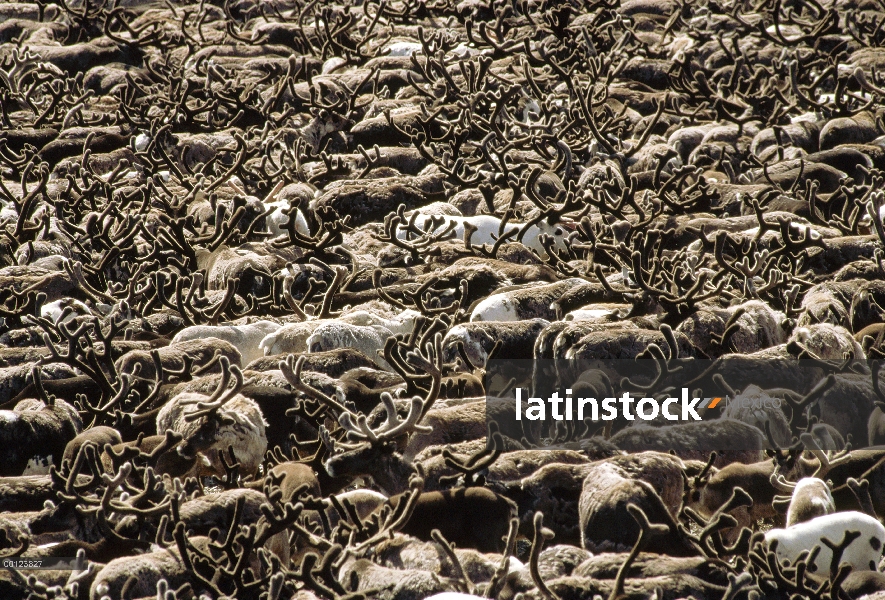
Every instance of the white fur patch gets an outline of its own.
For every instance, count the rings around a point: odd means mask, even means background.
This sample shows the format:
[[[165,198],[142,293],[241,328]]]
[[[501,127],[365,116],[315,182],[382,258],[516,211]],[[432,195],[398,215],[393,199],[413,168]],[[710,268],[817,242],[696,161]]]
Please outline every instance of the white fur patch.
[[[49,468],[53,463],[52,455],[46,456],[35,456],[30,459],[22,475],[44,475],[49,473]]]
[[[20,418],[17,412],[6,410],[0,410],[0,420],[9,423],[13,423],[15,422]]]

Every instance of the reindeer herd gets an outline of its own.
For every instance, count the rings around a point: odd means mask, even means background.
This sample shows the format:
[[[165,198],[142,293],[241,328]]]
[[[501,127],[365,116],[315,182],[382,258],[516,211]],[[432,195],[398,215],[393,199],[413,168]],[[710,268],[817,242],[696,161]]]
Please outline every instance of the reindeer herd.
[[[371,599],[845,600],[885,598],[885,401],[880,364],[885,352],[885,2],[874,0],[35,0],[0,5],[0,600]],[[666,394],[687,384],[732,401],[700,422],[516,423],[513,385],[545,394],[578,361],[636,360],[655,366],[650,379],[582,375],[573,385],[575,395]],[[79,571],[20,567],[58,557],[81,559]],[[501,362],[526,365],[521,379],[494,377]]]

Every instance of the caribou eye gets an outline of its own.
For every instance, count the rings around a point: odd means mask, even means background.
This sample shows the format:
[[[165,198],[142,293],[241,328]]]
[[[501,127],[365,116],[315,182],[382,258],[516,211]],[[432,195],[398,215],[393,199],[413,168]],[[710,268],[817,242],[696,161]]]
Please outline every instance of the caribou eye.
[[[563,234],[563,232],[561,228],[559,227],[557,227],[554,232],[554,234],[558,236]]]

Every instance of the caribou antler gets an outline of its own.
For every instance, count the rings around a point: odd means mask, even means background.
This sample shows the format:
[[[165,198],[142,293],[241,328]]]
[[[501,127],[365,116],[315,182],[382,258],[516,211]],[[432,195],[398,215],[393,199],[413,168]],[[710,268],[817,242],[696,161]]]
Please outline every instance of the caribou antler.
[[[375,444],[396,439],[400,436],[409,434],[413,432],[422,433],[428,433],[432,431],[432,427],[417,424],[421,418],[425,400],[418,396],[412,397],[409,413],[405,420],[399,419],[393,399],[389,393],[383,392],[380,397],[387,415],[387,420],[382,426],[374,430],[369,427],[366,416],[361,413],[356,416],[356,422],[354,422],[353,413],[347,412],[339,416],[339,424],[347,431],[347,439],[352,440],[361,440]]]
[[[819,446],[813,435],[807,432],[800,434],[800,439],[805,446],[818,460],[820,465],[812,476],[823,480],[830,470],[834,467],[847,462],[851,456],[850,452],[847,449],[832,458],[828,457],[826,453]]]
[[[220,407],[234,398],[244,386],[252,383],[254,378],[244,382],[243,373],[237,365],[230,365],[230,361],[227,357],[223,355],[219,357],[219,362],[222,373],[222,380],[208,401],[200,401],[196,403],[198,409],[184,415],[184,420],[188,422],[195,421],[200,418],[216,412]],[[226,389],[231,376],[233,376],[235,381],[232,388]]]

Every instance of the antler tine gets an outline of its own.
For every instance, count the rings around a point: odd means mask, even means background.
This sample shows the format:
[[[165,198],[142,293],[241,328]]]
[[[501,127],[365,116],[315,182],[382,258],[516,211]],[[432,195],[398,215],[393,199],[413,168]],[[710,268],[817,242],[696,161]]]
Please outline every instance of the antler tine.
[[[424,401],[421,397],[416,396],[412,398],[409,412],[407,418],[396,426],[388,429],[386,425],[384,430],[377,433],[379,440],[389,440],[412,431],[420,433],[428,433],[432,431],[432,427],[417,424],[421,420]]]
[[[340,447],[346,450],[351,450],[359,447],[359,444],[350,444],[334,439],[328,429],[321,425],[319,430],[320,440],[332,456],[336,453],[336,448]]]
[[[775,471],[771,475],[769,480],[772,486],[779,491],[792,494],[796,487],[797,484],[787,481],[783,475]]]
[[[237,365],[231,365],[228,370],[235,380],[233,387],[221,393],[219,398],[214,393],[213,396],[218,398],[214,401],[202,402],[197,403],[197,410],[191,412],[184,416],[185,421],[189,422],[217,411],[220,407],[234,398],[247,383],[251,383],[255,380],[244,381],[243,373]]]
[[[420,354],[414,351],[407,352],[406,361],[414,367],[422,369],[431,376],[432,381],[431,386],[423,403],[422,410],[419,420],[424,417],[438,398],[441,389],[442,375],[442,333],[436,333],[433,340],[428,343],[428,352],[433,360],[429,360]]]
[[[375,433],[369,426],[366,419],[366,415],[360,413],[356,415],[348,412],[340,415],[338,420],[340,425],[347,431],[347,438],[353,440],[365,440],[375,444],[378,440]]]
[[[701,472],[695,476],[694,480],[695,482],[695,486],[699,486],[701,481],[704,477],[710,470],[714,463],[718,455],[717,451],[712,451],[708,458],[708,460],[705,465]]]
[[[241,369],[236,365],[232,365],[230,369],[234,377],[234,386],[227,390],[219,401],[221,405],[222,405],[229,401],[241,391],[243,387],[254,384],[256,380],[254,377],[244,381],[244,375]]]
[[[296,362],[294,355],[290,354],[286,359],[279,362],[279,367],[284,377],[287,381],[294,389],[303,393],[313,399],[317,400],[335,410],[341,415],[350,414],[350,412],[344,405],[304,382],[301,378],[301,371],[306,358],[302,354]]]
[[[366,439],[371,443],[376,443],[380,440],[377,436],[375,431],[370,428],[367,421],[367,417],[363,414],[359,414],[357,418],[357,424],[365,439]]]
[[[398,422],[396,407],[391,394],[387,392],[383,392],[380,397],[380,399],[384,406],[387,416],[387,423],[382,427],[382,431],[396,427],[399,421]]]
[[[355,416],[351,413],[342,414],[339,418],[340,425],[347,430],[347,438],[367,441],[372,444],[392,440],[399,436],[412,431],[429,432],[433,428],[417,425],[421,418],[421,414],[424,404],[424,400],[417,396],[412,399],[409,413],[406,419],[401,421],[398,417],[396,406],[390,393],[385,392],[380,395],[387,416],[386,421],[382,426],[374,430],[369,427],[365,415],[361,413]]]
[[[347,439],[354,440],[365,440],[376,441],[374,438],[375,433],[368,426],[366,419],[366,415],[362,413],[354,414],[349,411],[338,416],[338,424],[347,431]]]
[[[806,432],[800,435],[800,439],[805,446],[819,461],[820,465],[813,475],[816,478],[823,479],[834,466],[847,462],[851,455],[848,453],[831,460],[827,455],[820,447],[814,438],[810,433]]]
[[[198,403],[198,410],[204,410],[211,407],[220,406],[231,399],[244,385],[243,373],[237,365],[232,365],[227,368],[229,372],[227,379],[229,382],[231,374],[234,378],[234,386],[228,389],[226,385],[221,389],[221,393],[216,393],[220,390],[217,390],[209,401]]]
[[[208,400],[204,402],[195,400],[183,401],[182,404],[193,404],[198,403],[203,405],[217,401],[222,395],[229,385],[231,374],[231,368],[229,358],[223,355],[219,355],[219,362],[221,369],[221,379],[218,385]]]

